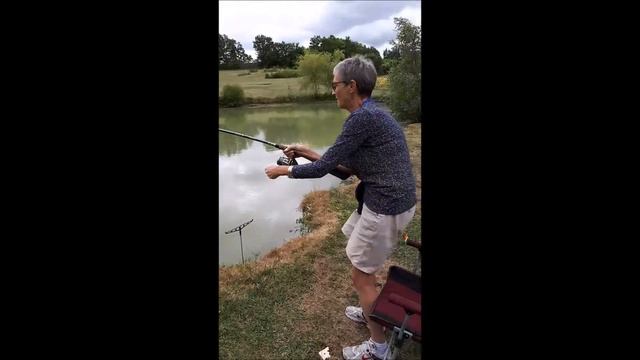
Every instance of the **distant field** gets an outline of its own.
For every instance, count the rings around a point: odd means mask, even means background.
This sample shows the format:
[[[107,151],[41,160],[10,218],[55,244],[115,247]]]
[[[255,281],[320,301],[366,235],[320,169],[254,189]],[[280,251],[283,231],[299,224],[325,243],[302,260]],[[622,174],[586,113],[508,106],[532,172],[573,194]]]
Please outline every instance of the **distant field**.
[[[264,70],[262,69],[250,74],[248,70],[225,70],[219,71],[219,94],[221,94],[224,85],[238,85],[242,87],[246,97],[258,98],[256,97],[273,98],[280,96],[297,95],[309,95],[313,92],[309,89],[304,91],[300,89],[302,78],[266,79]],[[379,76],[376,87],[374,91],[374,97],[385,94],[387,87],[387,76]],[[237,76],[242,73],[243,74],[249,73],[249,75]]]
[[[262,69],[248,75],[238,76],[238,74],[250,72],[247,70],[227,70],[219,71],[219,94],[221,94],[224,85],[238,85],[242,87],[246,97],[257,97],[274,98],[278,96],[299,95],[308,95],[312,94],[311,90],[304,91],[300,90],[301,78],[266,79],[264,70]]]

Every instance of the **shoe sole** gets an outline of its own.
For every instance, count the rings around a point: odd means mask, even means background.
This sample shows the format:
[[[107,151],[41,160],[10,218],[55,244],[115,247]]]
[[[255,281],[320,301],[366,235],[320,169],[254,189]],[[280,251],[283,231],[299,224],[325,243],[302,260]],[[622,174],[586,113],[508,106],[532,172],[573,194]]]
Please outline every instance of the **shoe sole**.
[[[346,317],[352,321],[359,324],[365,325],[368,323],[365,321],[363,321],[359,319],[355,319],[345,314]]]
[[[344,353],[344,348],[341,354],[343,360],[347,359],[347,358]],[[371,359],[374,360],[381,360],[385,357],[379,358],[374,355],[375,356]]]

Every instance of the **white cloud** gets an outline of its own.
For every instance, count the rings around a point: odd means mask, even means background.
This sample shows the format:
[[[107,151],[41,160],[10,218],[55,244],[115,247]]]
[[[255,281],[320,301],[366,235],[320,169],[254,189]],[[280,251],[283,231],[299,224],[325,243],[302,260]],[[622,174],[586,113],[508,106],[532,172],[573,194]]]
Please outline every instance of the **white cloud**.
[[[405,8],[397,14],[392,17],[403,17],[408,19],[411,23],[412,24],[416,26],[421,26],[421,16],[420,7],[414,8],[406,7],[408,8]]]
[[[324,36],[333,35],[340,37],[350,36],[352,40],[377,48],[382,56],[383,49],[391,47],[388,42],[395,37],[393,17],[405,17],[415,25],[421,25],[420,1],[219,1],[219,33],[224,34],[240,42],[247,53],[255,59],[257,55],[253,49],[253,41],[257,35],[261,34],[272,38],[274,42],[293,42],[308,48],[310,38],[316,35]]]
[[[314,34],[305,28],[315,25],[322,15],[327,3],[311,1],[304,2],[284,1],[219,1],[219,33],[224,34],[240,42],[248,54],[252,55],[255,60],[255,51],[253,51],[253,42],[256,36],[261,34],[272,38],[274,42],[305,42],[308,47],[308,41]]]

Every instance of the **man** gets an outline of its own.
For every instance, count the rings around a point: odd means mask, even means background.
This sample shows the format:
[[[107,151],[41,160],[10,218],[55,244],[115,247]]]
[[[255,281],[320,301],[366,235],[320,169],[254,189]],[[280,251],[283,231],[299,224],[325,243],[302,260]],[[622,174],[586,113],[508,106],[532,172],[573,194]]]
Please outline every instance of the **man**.
[[[350,112],[336,141],[322,156],[302,144],[290,145],[283,151],[289,158],[304,157],[313,162],[307,164],[292,166],[268,165],[264,171],[271,180],[284,175],[293,178],[318,178],[337,171],[356,175],[361,181],[356,191],[359,205],[341,229],[348,238],[346,253],[352,264],[352,280],[359,297],[360,307],[348,306],[345,313],[352,321],[368,325],[371,337],[360,345],[343,348],[343,357],[348,360],[355,359],[363,360],[383,358],[388,348],[382,326],[368,320],[371,309],[378,295],[375,273],[381,268],[397,243],[398,235],[414,216],[416,200],[416,185],[412,172],[407,144],[401,127],[391,116],[377,108],[370,96],[375,86],[377,76],[374,65],[361,55],[344,60],[334,67],[332,88],[339,107]]]

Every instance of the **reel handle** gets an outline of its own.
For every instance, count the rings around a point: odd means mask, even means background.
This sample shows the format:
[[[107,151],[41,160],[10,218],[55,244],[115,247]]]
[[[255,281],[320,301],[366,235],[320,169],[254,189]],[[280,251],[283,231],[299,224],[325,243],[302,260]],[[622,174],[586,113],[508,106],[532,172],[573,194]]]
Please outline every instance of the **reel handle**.
[[[281,156],[277,161],[277,165],[284,165],[288,166],[293,165],[298,165],[297,161],[293,158],[289,159],[289,158],[285,156]],[[282,150],[286,149],[286,146],[281,144],[275,144],[274,146],[279,149]]]
[[[298,165],[297,161],[293,158],[291,158],[291,159],[285,156],[281,156],[277,161],[277,165],[283,165],[287,166],[294,165]]]

